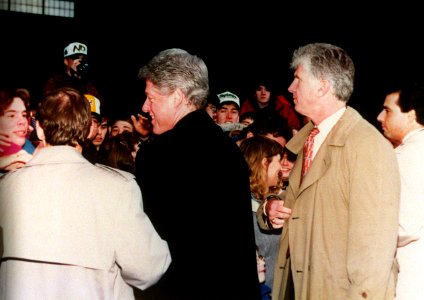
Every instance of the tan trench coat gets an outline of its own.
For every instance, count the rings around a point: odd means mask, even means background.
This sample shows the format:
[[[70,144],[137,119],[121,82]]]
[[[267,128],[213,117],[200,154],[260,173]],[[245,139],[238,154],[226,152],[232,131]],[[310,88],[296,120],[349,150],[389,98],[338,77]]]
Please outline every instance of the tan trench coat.
[[[296,299],[338,299],[393,299],[398,270],[395,260],[398,226],[400,183],[398,166],[392,146],[374,127],[365,120],[352,108],[348,108],[330,132],[315,157],[312,165],[299,188],[303,144],[313,126],[310,122],[287,144],[287,148],[299,156],[291,174],[285,204],[292,209],[292,215],[285,225],[281,237],[279,257],[276,265],[273,289],[273,299],[284,299],[288,269],[285,264],[291,261]],[[260,225],[264,228],[268,227],[261,217]],[[290,259],[285,258],[290,244]],[[261,207],[258,211],[258,217],[263,211]]]

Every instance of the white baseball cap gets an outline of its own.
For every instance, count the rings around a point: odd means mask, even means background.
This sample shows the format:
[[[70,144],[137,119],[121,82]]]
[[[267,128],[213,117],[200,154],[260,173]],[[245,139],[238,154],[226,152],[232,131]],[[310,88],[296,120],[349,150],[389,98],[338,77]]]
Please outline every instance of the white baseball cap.
[[[233,102],[237,104],[237,107],[241,108],[240,107],[240,101],[238,96],[233,93],[229,92],[230,91],[226,91],[217,95],[219,100],[219,105],[223,103],[224,102]]]
[[[70,43],[67,47],[64,48],[64,58],[77,54],[80,54],[87,55],[87,47],[85,44],[77,42],[72,42],[74,43]]]

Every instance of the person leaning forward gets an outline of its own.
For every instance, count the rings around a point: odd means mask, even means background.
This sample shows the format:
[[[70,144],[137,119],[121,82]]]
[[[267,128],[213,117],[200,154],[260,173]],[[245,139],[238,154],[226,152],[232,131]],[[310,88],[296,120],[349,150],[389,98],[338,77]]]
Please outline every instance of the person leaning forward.
[[[143,211],[141,192],[132,174],[111,168],[95,166],[83,157],[81,146],[89,133],[91,121],[90,103],[77,91],[70,88],[60,88],[47,96],[40,102],[37,114],[37,135],[45,146],[26,164],[19,170],[8,173],[0,178],[0,248],[2,252],[0,270],[0,299],[135,299],[133,288],[144,289],[156,283],[169,267],[171,259],[167,243],[156,232],[149,218]]]

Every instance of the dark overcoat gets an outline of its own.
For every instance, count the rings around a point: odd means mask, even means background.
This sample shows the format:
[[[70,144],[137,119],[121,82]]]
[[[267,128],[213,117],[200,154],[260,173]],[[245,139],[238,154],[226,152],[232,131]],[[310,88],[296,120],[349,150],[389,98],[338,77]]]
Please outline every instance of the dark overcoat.
[[[256,266],[256,252],[252,216],[248,167],[238,147],[209,116],[203,109],[190,113],[180,120],[173,129],[160,135],[139,150],[136,160],[136,176],[141,188],[145,210],[161,237],[167,241],[171,252],[172,262],[170,267],[158,284],[144,293],[145,299],[260,299],[260,291]]]

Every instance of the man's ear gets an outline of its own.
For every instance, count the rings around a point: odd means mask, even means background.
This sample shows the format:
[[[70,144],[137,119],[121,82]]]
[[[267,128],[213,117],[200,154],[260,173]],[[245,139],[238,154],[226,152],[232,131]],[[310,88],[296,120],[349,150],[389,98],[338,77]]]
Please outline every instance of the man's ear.
[[[187,102],[187,98],[186,100],[185,96],[182,91],[178,88],[174,91],[173,95],[173,99],[174,103],[175,106],[179,106],[184,103]]]
[[[64,63],[66,67],[67,65],[67,68],[70,64],[70,60],[68,58],[64,58]]]
[[[417,120],[416,113],[415,109],[411,109],[407,114],[408,114],[408,118],[410,121],[414,121],[416,122]]]
[[[254,134],[250,131],[248,131],[246,135],[246,138],[250,138],[254,136]]]
[[[318,92],[319,96],[323,96],[329,92],[330,90],[330,84],[328,80],[322,79],[319,81],[319,85]]]
[[[36,129],[35,127],[37,136],[44,144],[45,142],[45,138],[44,131],[41,127],[38,120],[36,122]]]

